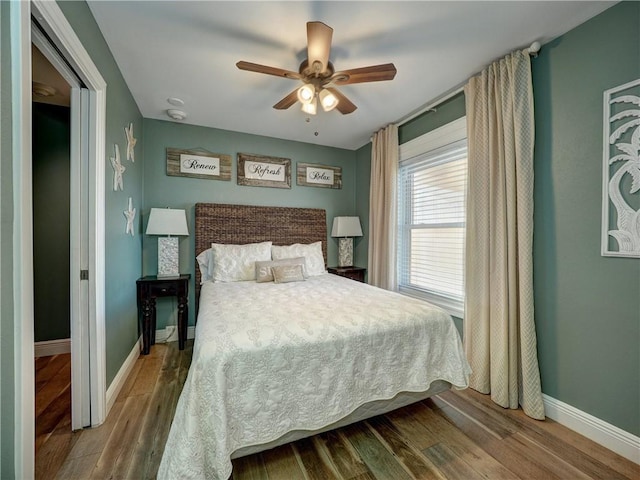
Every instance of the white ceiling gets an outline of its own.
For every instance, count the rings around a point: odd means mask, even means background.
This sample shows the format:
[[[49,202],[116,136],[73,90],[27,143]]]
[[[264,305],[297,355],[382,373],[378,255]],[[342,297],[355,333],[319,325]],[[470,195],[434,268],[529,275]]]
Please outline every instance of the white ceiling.
[[[178,97],[185,102],[182,108],[188,115],[186,123],[356,150],[369,141],[372,133],[387,124],[401,120],[467,79],[492,61],[517,48],[526,48],[534,41],[545,43],[603,11],[616,2],[575,1],[449,2],[285,1],[239,2],[223,1],[89,1],[88,3],[144,118],[167,120],[168,97]],[[347,85],[339,88],[358,108],[354,113],[343,115],[336,111],[306,117],[298,103],[283,112],[271,107],[295,88],[299,81],[239,70],[234,64],[240,60],[297,71],[300,62],[306,58],[306,21],[321,21],[334,28],[330,61],[340,70],[393,62],[398,72],[393,81]]]

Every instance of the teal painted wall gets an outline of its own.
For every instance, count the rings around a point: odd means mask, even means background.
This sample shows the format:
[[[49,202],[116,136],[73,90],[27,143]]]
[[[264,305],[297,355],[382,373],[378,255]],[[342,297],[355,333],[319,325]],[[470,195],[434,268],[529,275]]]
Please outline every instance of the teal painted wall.
[[[11,42],[9,17],[11,9],[18,4],[1,1],[0,6],[0,79],[0,162],[0,279],[13,279],[13,250],[12,245],[13,227],[12,147],[12,140],[11,63],[10,53]],[[0,456],[0,478],[15,478],[15,449],[14,445],[15,427],[15,399],[14,392],[15,370],[13,281],[3,281],[0,290]]]
[[[138,327],[135,282],[142,272],[142,239],[139,215],[135,228],[135,236],[125,235],[126,222],[123,212],[127,209],[129,196],[139,213],[142,204],[143,166],[145,157],[141,114],[86,3],[62,1],[58,4],[107,84],[106,138],[105,193],[105,255],[106,273],[105,284],[106,372],[107,387],[109,385],[131,351],[138,338]],[[119,145],[122,163],[126,167],[123,191],[113,191],[113,172],[109,159],[114,153],[115,143]],[[124,129],[130,122],[134,122],[134,134],[138,140],[135,150],[136,163],[126,160],[126,140]]]
[[[356,155],[353,151],[242,133],[164,121],[144,119],[144,194],[143,225],[145,229],[150,208],[157,207],[186,208],[189,227],[193,232],[195,203],[203,202],[322,208],[327,212],[328,234],[334,216],[355,214],[356,183]],[[166,175],[166,147],[190,149],[200,148],[216,153],[227,154],[232,157],[232,181],[207,180]],[[236,182],[237,152],[288,158],[292,161],[292,189],[240,186]],[[298,162],[321,164],[342,167],[343,189],[334,189],[300,186],[296,185],[295,168]],[[194,276],[195,268],[194,235],[180,239],[180,267],[182,273],[191,273],[190,305],[194,307]],[[143,270],[145,274],[157,274],[157,237],[144,235],[143,246]],[[168,298],[158,300],[157,328],[176,324],[175,300]],[[330,266],[337,264],[337,241],[328,237],[328,262]],[[195,307],[189,310],[190,322],[193,326]]]
[[[36,342],[70,338],[70,285],[68,278],[70,253],[70,107],[33,103],[32,116],[33,213],[34,297],[34,338]]]
[[[640,77],[640,2],[622,2],[542,48],[540,56],[532,62],[536,116],[534,250],[534,288],[539,357],[543,392],[636,435],[640,434],[640,259],[601,257],[600,252],[602,181],[603,91]]]

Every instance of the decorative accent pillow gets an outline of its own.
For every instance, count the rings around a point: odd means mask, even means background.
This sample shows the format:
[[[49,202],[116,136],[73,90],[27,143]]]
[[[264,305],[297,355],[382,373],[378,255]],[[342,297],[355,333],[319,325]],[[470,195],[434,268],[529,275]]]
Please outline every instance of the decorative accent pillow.
[[[301,264],[297,264],[293,265],[280,265],[271,267],[275,284],[276,283],[286,283],[293,282],[304,281],[305,279],[303,275],[303,268]]]
[[[299,258],[295,258],[267,261],[256,261],[255,266],[256,282],[258,283],[274,281],[272,270],[272,267],[284,265],[301,265],[303,270],[303,275],[306,279],[305,270],[305,257],[297,257]]]
[[[295,244],[287,246],[271,246],[271,254],[273,259],[278,260],[288,258],[305,257],[306,265],[306,272],[307,276],[316,276],[326,273],[325,265],[322,250],[322,242],[318,241],[310,244]]]
[[[212,243],[211,250],[213,269],[210,273],[214,282],[227,282],[255,280],[255,261],[271,260],[271,250],[272,242],[262,242],[258,243],[240,245],[230,244],[220,244]]]
[[[212,280],[211,271],[210,266],[212,261],[211,248],[209,248],[200,253],[196,258],[197,262],[201,275],[201,284]]]

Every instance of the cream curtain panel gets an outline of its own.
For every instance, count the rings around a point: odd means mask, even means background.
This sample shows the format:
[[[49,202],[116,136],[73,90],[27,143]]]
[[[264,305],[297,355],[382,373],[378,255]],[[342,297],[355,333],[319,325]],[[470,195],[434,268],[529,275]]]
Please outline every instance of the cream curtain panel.
[[[399,153],[398,136],[398,125],[390,125],[373,135],[372,149],[370,191],[368,266],[368,283],[389,290],[396,290],[396,219],[397,201],[396,196]]]
[[[537,419],[544,419],[534,320],[532,247],[533,233],[533,179],[534,118],[530,58],[527,50],[511,53],[471,79],[465,87],[468,139],[468,185],[466,230],[464,343],[466,354],[473,371],[469,383],[473,389],[490,394],[493,401],[506,408],[517,408],[520,404],[526,414]]]

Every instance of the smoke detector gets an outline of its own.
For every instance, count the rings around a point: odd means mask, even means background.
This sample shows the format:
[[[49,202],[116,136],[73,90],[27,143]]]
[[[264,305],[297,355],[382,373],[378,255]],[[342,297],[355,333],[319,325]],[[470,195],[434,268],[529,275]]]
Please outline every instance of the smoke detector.
[[[166,111],[167,115],[174,120],[180,121],[184,120],[187,116],[186,112],[176,109],[169,109],[167,110]]]

